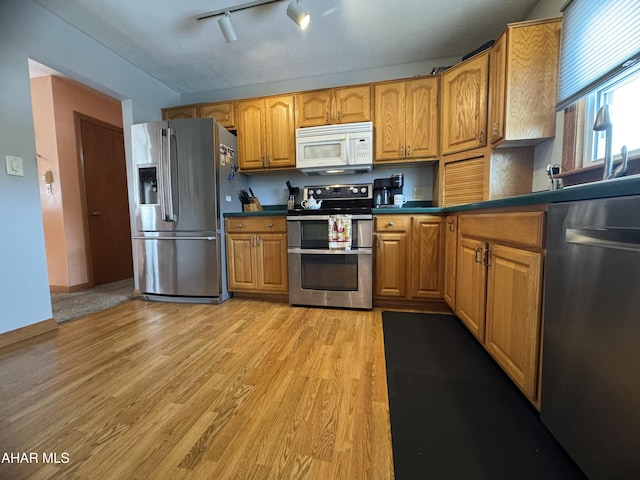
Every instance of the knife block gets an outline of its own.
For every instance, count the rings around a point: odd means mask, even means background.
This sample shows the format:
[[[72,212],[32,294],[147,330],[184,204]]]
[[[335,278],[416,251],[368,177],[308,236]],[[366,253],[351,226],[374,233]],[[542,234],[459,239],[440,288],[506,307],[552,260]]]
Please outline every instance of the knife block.
[[[245,212],[258,211],[263,211],[263,208],[258,198],[254,197],[250,199],[250,203],[246,204],[243,204],[243,211]]]

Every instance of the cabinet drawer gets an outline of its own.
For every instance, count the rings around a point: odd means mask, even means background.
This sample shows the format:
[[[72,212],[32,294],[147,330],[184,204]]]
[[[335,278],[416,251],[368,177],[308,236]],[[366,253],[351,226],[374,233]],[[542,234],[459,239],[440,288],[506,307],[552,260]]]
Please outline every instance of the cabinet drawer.
[[[227,218],[226,221],[227,233],[266,233],[277,232],[286,233],[286,217],[262,217],[235,217]]]
[[[459,232],[463,235],[467,235],[487,239],[520,244],[525,246],[542,248],[544,239],[544,226],[545,212],[518,212],[516,213],[486,214],[480,214],[460,215],[459,220]]]
[[[391,231],[398,232],[402,232],[407,230],[409,222],[408,219],[409,217],[405,215],[374,215],[375,223],[375,231],[378,232]]]

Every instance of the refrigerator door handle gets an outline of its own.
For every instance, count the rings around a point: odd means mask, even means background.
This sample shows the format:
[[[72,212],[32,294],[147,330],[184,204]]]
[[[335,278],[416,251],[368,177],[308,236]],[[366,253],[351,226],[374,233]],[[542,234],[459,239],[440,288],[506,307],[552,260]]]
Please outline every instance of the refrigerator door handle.
[[[169,222],[174,222],[177,220],[174,209],[173,190],[174,186],[173,181],[173,167],[174,169],[172,154],[172,131],[170,127],[165,130],[166,138],[166,143],[167,147],[165,151],[164,162],[165,187],[163,192],[164,196],[165,210],[165,220]]]
[[[166,204],[166,193],[167,186],[165,174],[165,160],[166,154],[165,141],[167,133],[165,128],[160,128],[158,132],[159,136],[160,155],[158,163],[159,173],[159,182],[161,195],[160,196],[160,206],[162,218],[163,221],[167,221]]]

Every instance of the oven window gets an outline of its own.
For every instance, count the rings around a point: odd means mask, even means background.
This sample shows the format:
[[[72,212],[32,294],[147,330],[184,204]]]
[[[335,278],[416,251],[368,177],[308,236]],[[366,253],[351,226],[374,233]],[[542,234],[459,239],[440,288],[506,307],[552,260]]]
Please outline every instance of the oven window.
[[[301,280],[303,289],[323,290],[332,291],[358,291],[358,259],[359,255],[322,254],[301,254]]]
[[[328,220],[305,220],[300,222],[301,236],[301,247],[308,249],[328,249],[329,226]],[[352,248],[358,248],[358,236],[357,219],[352,222]]]

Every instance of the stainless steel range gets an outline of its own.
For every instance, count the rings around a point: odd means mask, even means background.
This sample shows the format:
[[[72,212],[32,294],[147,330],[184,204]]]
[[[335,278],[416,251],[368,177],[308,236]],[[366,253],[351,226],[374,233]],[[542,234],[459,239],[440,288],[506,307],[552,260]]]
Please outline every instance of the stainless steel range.
[[[372,229],[373,225],[372,208],[372,184],[353,184],[349,185],[325,185],[304,187],[302,204],[287,213],[289,282],[289,302],[294,305],[322,306],[367,309],[372,309]]]

